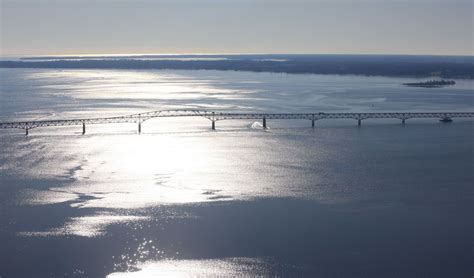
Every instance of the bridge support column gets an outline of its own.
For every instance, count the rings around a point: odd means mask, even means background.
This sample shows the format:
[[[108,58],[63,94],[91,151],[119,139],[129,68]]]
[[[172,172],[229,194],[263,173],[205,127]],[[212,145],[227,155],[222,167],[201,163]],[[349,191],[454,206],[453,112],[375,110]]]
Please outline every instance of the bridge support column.
[[[263,125],[263,128],[266,129],[267,128],[266,121],[266,117],[264,116],[262,121]]]
[[[402,124],[405,124],[405,119],[402,119]]]
[[[358,126],[361,126],[361,119],[358,119]]]
[[[139,122],[138,125],[138,132],[140,135],[141,131],[141,122]]]
[[[315,119],[312,119],[312,128],[316,127],[315,126]]]
[[[215,130],[215,120],[212,120],[211,123],[211,129],[214,130]]]
[[[86,127],[85,122],[83,122],[82,129],[82,134],[83,136],[86,132]]]
[[[29,132],[29,128],[27,126],[25,129],[25,136],[28,136]]]

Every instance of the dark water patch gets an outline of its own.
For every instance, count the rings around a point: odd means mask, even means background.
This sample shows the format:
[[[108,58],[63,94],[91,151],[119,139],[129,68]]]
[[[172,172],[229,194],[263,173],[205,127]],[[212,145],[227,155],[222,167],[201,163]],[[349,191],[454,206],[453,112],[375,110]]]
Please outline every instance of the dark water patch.
[[[79,269],[86,277],[99,277],[115,271],[132,270],[135,263],[167,259],[205,259],[238,257],[249,258],[268,258],[274,262],[266,272],[274,275],[347,277],[465,277],[471,274],[471,253],[470,249],[472,224],[469,220],[472,205],[424,206],[393,204],[388,206],[380,203],[358,203],[325,205],[314,201],[294,199],[261,199],[250,201],[228,201],[188,205],[161,206],[146,210],[147,214],[155,217],[150,220],[128,224],[114,224],[108,227],[106,235],[98,238],[89,238],[73,236],[41,238],[33,237],[1,236],[6,248],[1,248],[2,274],[6,277],[42,277],[71,275]],[[40,219],[61,222],[65,217],[76,214],[88,215],[95,212],[89,210],[73,211],[64,204],[41,207],[36,214],[32,209],[15,213],[31,221],[36,218],[39,227]],[[170,215],[171,210],[177,217]],[[178,217],[192,215],[196,217]]]

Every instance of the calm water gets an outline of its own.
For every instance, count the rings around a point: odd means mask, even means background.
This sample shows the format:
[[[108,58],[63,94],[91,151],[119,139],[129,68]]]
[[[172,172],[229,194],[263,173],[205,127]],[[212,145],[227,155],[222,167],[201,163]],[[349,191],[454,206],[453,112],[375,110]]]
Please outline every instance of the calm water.
[[[319,121],[313,130],[309,121],[268,121],[269,129],[264,131],[259,123],[248,121],[220,121],[214,133],[207,119],[156,119],[145,122],[141,136],[134,124],[88,126],[86,135],[82,136],[80,127],[32,129],[26,138],[21,130],[0,130],[0,277],[120,277],[265,275],[330,277],[472,277],[474,151],[472,121],[459,120],[444,125],[435,120],[409,120],[403,127],[398,120],[367,120],[358,128],[354,120]],[[459,80],[454,87],[438,89],[408,88],[399,85],[415,79],[371,77],[300,75],[206,71],[152,71],[0,69],[0,121],[118,115],[170,108],[198,108],[230,111],[295,112],[334,111],[474,111],[473,81]]]

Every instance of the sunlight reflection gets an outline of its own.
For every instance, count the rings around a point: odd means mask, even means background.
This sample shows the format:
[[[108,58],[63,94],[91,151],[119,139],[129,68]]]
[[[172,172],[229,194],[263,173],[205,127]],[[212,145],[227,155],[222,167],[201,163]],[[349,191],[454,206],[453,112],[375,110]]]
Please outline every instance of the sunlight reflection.
[[[148,277],[228,277],[257,276],[268,275],[268,264],[259,259],[243,258],[230,258],[228,259],[202,260],[166,260],[146,263],[136,266],[140,270],[133,272],[119,272],[113,273],[107,276],[109,278],[119,278]]]
[[[210,166],[204,152],[210,147],[193,141],[178,141],[166,136],[160,137],[142,135],[138,138],[130,138],[130,136],[123,136],[111,138],[112,142],[108,141],[97,144],[94,149],[99,152],[103,150],[99,161],[91,160],[76,173],[76,178],[80,185],[74,185],[74,192],[89,193],[89,184],[94,183],[95,191],[99,191],[98,198],[86,200],[79,205],[83,207],[104,207],[125,208],[144,207],[160,203],[180,203],[205,201],[206,197],[202,189],[191,184],[177,182],[175,175],[190,176],[201,180],[206,177],[194,175],[195,170]]]
[[[77,99],[86,99],[90,100],[105,99],[137,100],[148,99],[155,99],[158,95],[160,100],[173,100],[188,99],[186,100],[198,99],[209,96],[216,97],[217,95],[220,97],[231,96],[236,90],[215,87],[210,80],[193,78],[175,74],[158,71],[145,72],[141,71],[123,71],[117,70],[101,71],[79,70],[66,70],[58,71],[37,73],[31,74],[31,79],[69,80],[69,83],[51,84],[42,86],[43,89],[47,89],[47,94],[51,94],[51,90],[68,90]],[[70,83],[80,83],[72,87]]]
[[[47,140],[61,140],[40,152],[34,152],[28,158],[35,167],[21,170],[26,177],[40,175],[57,177],[65,182],[58,182],[59,186],[52,184],[46,189],[29,189],[24,191],[21,200],[23,204],[37,205],[67,202],[71,207],[80,208],[135,209],[150,207],[163,204],[190,203],[277,196],[282,197],[300,196],[307,177],[311,176],[312,181],[318,181],[319,172],[309,171],[306,166],[299,166],[300,161],[325,159],[329,154],[327,150],[314,148],[314,153],[308,153],[297,145],[284,144],[273,136],[267,136],[273,129],[262,132],[260,123],[247,124],[246,131],[210,132],[207,125],[204,131],[185,133],[173,133],[169,131],[188,123],[175,124],[167,119],[148,123],[145,130],[150,133],[138,135],[127,133],[111,134],[112,128],[101,127],[100,134],[68,137],[63,140],[58,137],[46,137]],[[307,198],[321,198],[322,187],[313,187],[311,197],[306,194]],[[294,170],[290,174],[282,175],[283,170],[289,167]],[[203,119],[197,119],[189,125],[202,124]],[[45,160],[45,156],[48,162],[37,164],[36,159]],[[155,133],[165,129],[166,133]],[[55,165],[54,169],[47,165]],[[53,147],[59,144],[61,148]]]
[[[23,232],[17,233],[21,236],[42,236],[46,237],[51,236],[62,236],[71,235],[85,237],[97,237],[105,234],[107,226],[112,224],[127,223],[131,223],[137,221],[142,221],[147,219],[147,217],[138,216],[122,215],[100,214],[91,216],[73,217],[61,227],[51,229],[47,231],[41,231]]]

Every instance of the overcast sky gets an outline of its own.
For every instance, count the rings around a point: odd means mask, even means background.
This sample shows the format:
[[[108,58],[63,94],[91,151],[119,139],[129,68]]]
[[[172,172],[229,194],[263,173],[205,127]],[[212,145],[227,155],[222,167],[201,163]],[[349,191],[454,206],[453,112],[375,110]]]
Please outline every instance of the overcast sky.
[[[0,50],[2,55],[73,54],[166,53],[304,53],[379,54],[420,54],[473,55],[473,1],[468,0],[289,0],[73,0],[0,0]]]

